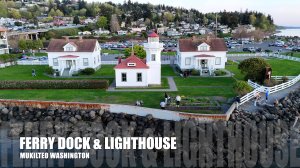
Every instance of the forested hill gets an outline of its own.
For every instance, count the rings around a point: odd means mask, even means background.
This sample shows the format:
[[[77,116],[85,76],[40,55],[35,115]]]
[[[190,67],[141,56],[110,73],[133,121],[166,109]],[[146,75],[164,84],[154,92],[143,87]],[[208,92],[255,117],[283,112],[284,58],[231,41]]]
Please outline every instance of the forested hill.
[[[129,0],[121,4],[116,4],[112,2],[100,3],[95,2],[91,3],[81,0],[76,1],[72,0],[48,0],[41,3],[39,2],[43,0],[39,0],[38,5],[29,7],[28,11],[19,10],[23,5],[13,1],[7,2],[0,2],[0,17],[23,17],[27,19],[33,19],[41,15],[50,17],[57,16],[73,16],[88,17],[105,16],[109,21],[113,13],[117,15],[119,22],[123,21],[129,25],[134,21],[144,18],[147,25],[151,28],[158,23],[166,23],[170,22],[179,23],[183,21],[190,23],[198,23],[202,25],[207,25],[215,21],[217,15],[220,24],[227,25],[232,28],[236,27],[239,24],[251,24],[257,28],[267,31],[276,29],[272,17],[256,11],[230,12],[222,11],[217,13],[202,13],[201,10],[191,9],[190,10],[181,8],[163,5],[157,5],[137,3],[138,2],[133,3]]]

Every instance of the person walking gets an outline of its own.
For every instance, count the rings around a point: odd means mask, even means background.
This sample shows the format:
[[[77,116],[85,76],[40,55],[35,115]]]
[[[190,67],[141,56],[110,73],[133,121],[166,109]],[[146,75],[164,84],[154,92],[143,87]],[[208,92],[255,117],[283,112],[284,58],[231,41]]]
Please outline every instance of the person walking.
[[[269,89],[266,90],[265,99],[266,104],[267,103],[269,98]]]
[[[179,107],[180,106],[181,98],[178,94],[176,97],[176,107]]]

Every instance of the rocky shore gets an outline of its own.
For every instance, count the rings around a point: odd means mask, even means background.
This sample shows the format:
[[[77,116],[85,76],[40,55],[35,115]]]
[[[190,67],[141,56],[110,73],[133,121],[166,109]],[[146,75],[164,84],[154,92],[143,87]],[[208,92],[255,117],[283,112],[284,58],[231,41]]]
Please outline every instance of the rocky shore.
[[[273,147],[267,150],[284,150],[288,142],[292,141],[297,143],[300,138],[299,122],[295,127],[291,127],[298,116],[300,112],[300,90],[291,93],[286,97],[280,100],[276,107],[270,106],[265,107],[255,113],[249,113],[245,111],[236,110],[231,116],[229,121],[218,121],[211,123],[199,123],[193,120],[184,120],[179,122],[167,121],[154,118],[150,115],[143,117],[135,115],[119,114],[115,114],[105,110],[93,109],[89,110],[53,108],[42,109],[27,107],[5,106],[0,104],[1,122],[9,122],[9,131],[8,136],[13,138],[21,136],[31,136],[76,137],[80,136],[98,138],[100,139],[107,136],[113,136],[118,135],[110,130],[114,127],[121,128],[125,126],[126,130],[121,132],[121,136],[145,136],[145,133],[152,132],[152,136],[166,136],[165,123],[168,123],[170,127],[166,135],[178,137],[178,148],[171,153],[182,152],[182,162],[185,162],[184,157],[188,157],[188,153],[195,150],[200,151],[203,146],[201,142],[208,143],[208,148],[211,152],[207,154],[212,160],[215,167],[217,163],[219,147],[221,146],[224,160],[224,166],[229,166],[234,158],[228,157],[234,153],[234,149],[237,155],[239,147],[231,149],[230,143],[234,143],[239,141],[238,136],[253,138],[253,133],[249,134],[249,130],[257,131],[258,137],[262,138],[262,130],[261,126],[266,126],[273,125],[272,129],[276,134],[265,137],[267,142],[272,143]],[[249,151],[241,150],[238,156],[242,166],[245,166],[246,156]],[[251,146],[261,151],[264,147],[259,140],[251,142]],[[205,137],[209,131],[211,127],[211,137]],[[266,156],[260,155],[258,160],[263,160]],[[212,141],[207,140],[202,141],[204,137],[211,138]],[[159,151],[158,156],[163,156],[163,151]],[[241,147],[245,147],[245,142],[241,142]],[[277,126],[285,122],[285,126]],[[185,146],[185,142],[188,142],[188,146]],[[234,138],[230,140],[231,136],[235,136]],[[219,139],[221,134],[222,140]]]

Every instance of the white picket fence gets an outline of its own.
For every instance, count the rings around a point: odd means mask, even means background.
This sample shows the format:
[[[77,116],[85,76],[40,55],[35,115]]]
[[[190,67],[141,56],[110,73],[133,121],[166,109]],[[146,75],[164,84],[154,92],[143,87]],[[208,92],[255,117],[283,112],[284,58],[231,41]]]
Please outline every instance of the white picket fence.
[[[0,63],[0,68],[3,68],[8,67],[16,64],[14,63],[16,62],[9,62],[5,63]]]
[[[25,60],[21,60],[17,61],[17,64],[20,65],[48,65],[49,64],[47,60],[45,61],[41,61],[35,60],[31,61]]]
[[[296,61],[300,62],[300,58],[289,56],[283,55],[272,53],[248,53],[244,54],[227,54],[227,57],[273,57],[283,59],[289,60]]]
[[[276,85],[272,87],[268,87],[262,86],[256,83],[251,81],[252,80],[248,80],[248,84],[255,89],[251,92],[247,94],[241,98],[240,99],[240,105],[241,105],[254,98],[257,92],[264,92],[269,91],[269,94],[275,93],[284,89],[288,88],[292,86],[298,82],[300,81],[300,73],[299,75],[294,77],[291,76],[288,78],[292,79],[287,82],[277,85]],[[278,76],[274,78],[282,78],[282,76]]]

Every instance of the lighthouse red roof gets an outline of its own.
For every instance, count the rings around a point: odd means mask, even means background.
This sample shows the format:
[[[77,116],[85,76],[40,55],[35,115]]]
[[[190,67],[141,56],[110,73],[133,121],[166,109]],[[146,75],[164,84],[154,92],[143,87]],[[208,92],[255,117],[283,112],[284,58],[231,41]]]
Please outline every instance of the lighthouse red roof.
[[[149,34],[148,37],[160,37],[154,32],[153,32]]]
[[[147,69],[149,68],[145,62],[136,56],[134,55],[132,55],[126,59],[117,65],[116,64],[115,69]]]

